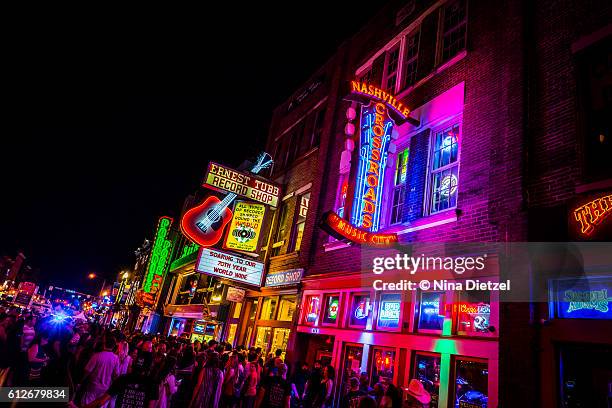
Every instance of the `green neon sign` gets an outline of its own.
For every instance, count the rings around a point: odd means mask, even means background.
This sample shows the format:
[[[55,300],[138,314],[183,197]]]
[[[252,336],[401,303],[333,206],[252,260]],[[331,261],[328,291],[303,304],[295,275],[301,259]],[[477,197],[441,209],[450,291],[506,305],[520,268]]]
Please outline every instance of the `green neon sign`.
[[[143,288],[144,292],[149,293],[156,293],[159,289],[163,281],[164,273],[166,265],[171,255],[172,243],[169,239],[167,239],[173,219],[170,217],[161,217],[158,223],[158,226],[154,242],[151,252],[146,278],[144,281]]]

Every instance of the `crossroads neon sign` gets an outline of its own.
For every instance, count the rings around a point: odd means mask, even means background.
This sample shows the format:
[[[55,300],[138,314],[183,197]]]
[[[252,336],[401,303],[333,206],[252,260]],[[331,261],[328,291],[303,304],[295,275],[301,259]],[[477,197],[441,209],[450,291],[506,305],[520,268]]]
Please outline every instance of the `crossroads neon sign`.
[[[612,194],[611,194],[593,200],[573,210],[575,221],[579,223],[580,227],[580,232],[585,235],[591,235],[595,229],[595,227],[599,224],[612,213]]]
[[[380,226],[381,206],[384,176],[392,130],[394,124],[388,113],[387,106],[379,101],[366,106],[362,106],[361,119],[361,131],[357,182],[351,220],[353,225],[371,232],[377,232]]]

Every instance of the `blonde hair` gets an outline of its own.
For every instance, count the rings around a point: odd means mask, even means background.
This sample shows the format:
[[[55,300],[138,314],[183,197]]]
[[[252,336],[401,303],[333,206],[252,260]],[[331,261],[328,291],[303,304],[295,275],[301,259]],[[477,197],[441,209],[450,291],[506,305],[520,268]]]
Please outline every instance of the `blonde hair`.
[[[118,343],[116,353],[119,358],[120,361],[124,361],[127,356],[128,356],[129,350],[129,346],[127,342],[128,341],[123,340]]]

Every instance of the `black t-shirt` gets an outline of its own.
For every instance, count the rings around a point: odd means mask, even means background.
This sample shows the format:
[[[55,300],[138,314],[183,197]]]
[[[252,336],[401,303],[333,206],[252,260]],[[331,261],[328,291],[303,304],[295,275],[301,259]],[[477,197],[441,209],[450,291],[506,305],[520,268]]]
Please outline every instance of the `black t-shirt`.
[[[127,374],[119,377],[114,381],[108,391],[109,395],[117,397],[115,407],[120,408],[147,408],[150,401],[154,401],[158,399],[158,385],[149,377],[137,374]]]
[[[284,401],[291,393],[291,388],[289,383],[281,377],[275,376],[264,377],[261,385],[265,390],[263,406],[267,407],[280,408],[284,407]]]

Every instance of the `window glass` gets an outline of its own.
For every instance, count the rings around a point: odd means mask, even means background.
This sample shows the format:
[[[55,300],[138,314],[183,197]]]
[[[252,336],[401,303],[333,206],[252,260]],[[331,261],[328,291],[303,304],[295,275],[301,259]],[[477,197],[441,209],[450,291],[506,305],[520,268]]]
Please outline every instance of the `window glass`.
[[[230,324],[227,338],[227,342],[233,345],[237,328],[237,324]]]
[[[468,360],[457,359],[455,363],[455,377],[456,381],[455,388],[455,407],[478,407],[487,408],[488,404],[488,367],[487,363],[479,362]]]
[[[249,314],[249,320],[255,320],[256,313],[259,299],[256,299],[252,302]]]
[[[439,355],[432,355],[418,354],[417,352],[416,356],[413,377],[417,379],[422,383],[424,387],[431,395],[431,401],[430,406],[435,407],[438,405],[440,380],[440,371],[441,359]]]
[[[236,303],[234,308],[234,312],[233,313],[232,318],[239,318],[242,308],[242,303]]]
[[[278,316],[277,320],[282,321],[292,321],[296,306],[296,295],[284,295],[286,296],[281,296],[280,301]]]
[[[306,299],[306,312],[304,318],[306,323],[312,324],[317,322],[318,316],[320,309],[320,300],[319,296],[308,296]]]
[[[326,295],[325,308],[323,318],[324,323],[334,324],[337,322],[339,310],[339,295]]]
[[[391,383],[393,380],[394,371],[395,351],[391,350],[385,350],[377,348],[374,348],[372,356],[372,365],[371,386],[379,382],[387,383]]]
[[[282,242],[284,239],[286,234],[288,213],[288,207],[285,202],[282,202],[279,210],[280,212],[279,220],[274,238],[274,243]],[[281,254],[282,246],[277,246],[272,249],[272,256],[276,256]]]
[[[406,148],[399,153],[397,157],[396,167],[394,181],[395,179],[395,186],[400,185],[406,182],[407,171],[407,167],[409,155],[409,148]]]
[[[354,376],[359,377],[362,371],[362,364],[363,350],[363,346],[346,346],[345,350],[344,373],[343,378],[347,380]]]
[[[396,329],[400,327],[401,301],[401,294],[391,294],[387,293],[381,295],[378,316],[377,327],[380,328]]]
[[[465,48],[466,40],[466,27],[467,17],[465,0],[458,0],[447,5],[444,9],[442,57],[442,62],[446,61]]]
[[[458,330],[467,333],[488,333],[490,317],[490,292],[482,291],[467,291],[460,294],[460,301],[458,305]]]
[[[255,340],[254,347],[261,347],[262,351],[267,351],[267,348],[270,341],[271,333],[271,327],[257,327],[256,336]]]
[[[300,250],[303,237],[307,214],[308,212],[310,197],[311,193],[309,191],[308,193],[301,195],[298,200],[298,211],[297,218],[295,226],[295,239],[294,250],[296,251]]]
[[[319,145],[321,139],[321,135],[323,131],[324,122],[324,118],[326,109],[325,106],[319,108],[315,114],[314,130],[312,134],[311,144],[310,147],[313,148]]]
[[[442,330],[443,326],[444,318],[445,292],[421,292],[418,327],[419,329],[434,330]]]
[[[397,71],[399,63],[399,46],[397,46],[388,52],[386,57],[385,74],[385,79],[384,86],[388,91],[393,92],[395,88],[397,81]]]
[[[552,282],[551,292],[553,297],[552,301],[555,312],[555,317],[560,318],[583,319],[612,319],[612,279],[608,277],[592,277],[588,278],[573,278],[559,279]]]
[[[261,311],[260,320],[270,320],[274,319],[277,303],[277,297],[266,297],[263,301]]]
[[[433,213],[447,209],[452,208],[456,206],[458,182],[458,149],[459,125],[456,124],[434,134],[433,142],[432,163],[431,170],[432,174],[431,189],[431,212]]]
[[[416,82],[417,76],[418,50],[419,46],[420,34],[420,30],[417,31],[408,35],[405,39],[404,73],[403,83],[405,87],[412,85]]]
[[[270,351],[274,352],[278,349],[282,350],[281,358],[284,360],[286,352],[289,337],[290,333],[290,329],[286,328],[276,328],[274,331],[274,335],[272,339],[272,343]]]
[[[370,296],[366,294],[367,295],[355,295],[352,300],[349,321],[350,325],[354,326],[358,326],[365,327],[367,323],[367,319],[370,311]]]

